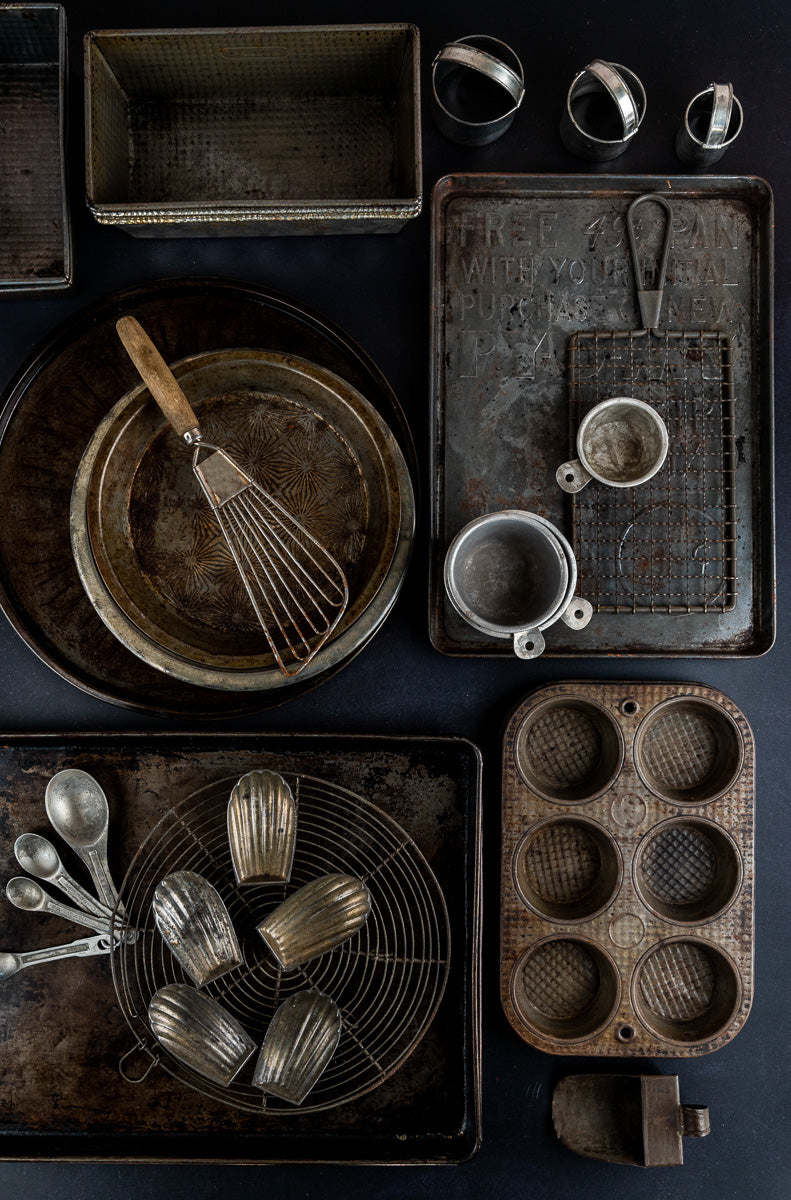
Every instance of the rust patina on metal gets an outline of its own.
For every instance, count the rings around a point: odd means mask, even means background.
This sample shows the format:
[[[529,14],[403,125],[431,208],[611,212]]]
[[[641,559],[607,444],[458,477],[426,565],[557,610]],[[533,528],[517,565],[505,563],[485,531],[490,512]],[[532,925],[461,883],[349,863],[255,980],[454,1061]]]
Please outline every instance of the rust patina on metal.
[[[135,236],[161,237],[394,232],[422,209],[422,173],[420,115],[419,34],[415,25],[395,24],[205,29],[107,30],[89,33],[85,39],[86,117],[86,188],[89,208],[100,223],[119,226]]]
[[[755,752],[750,726],[737,706],[721,692],[693,683],[574,682],[541,688],[519,706],[507,724],[503,750],[501,917],[501,1001],[510,1024],[525,1041],[548,1053],[621,1056],[694,1057],[719,1049],[737,1034],[749,1015],[753,988],[753,915]]]
[[[542,515],[573,538],[572,502],[561,493],[554,476],[556,465],[573,456],[566,361],[571,337],[588,338],[594,330],[635,331],[641,324],[624,217],[630,201],[649,191],[670,197],[673,211],[672,242],[668,259],[662,327],[683,349],[684,337],[709,330],[727,342],[726,378],[733,395],[733,417],[722,428],[735,447],[734,480],[726,483],[736,517],[734,559],[736,571],[727,603],[713,604],[722,583],[693,587],[693,606],[709,611],[676,612],[674,597],[659,611],[607,611],[606,595],[586,630],[571,633],[556,625],[547,640],[547,654],[562,656],[751,657],[769,650],[774,638],[772,315],[772,196],[767,184],[756,178],[623,177],[459,175],[440,180],[433,197],[433,314],[432,537],[429,628],[434,646],[447,654],[504,656],[509,648],[471,628],[454,612],[443,590],[442,565],[447,548],[459,529],[485,512],[519,508]],[[693,544],[687,550],[690,573],[709,560]],[[632,552],[610,570],[640,569],[643,557]],[[654,243],[649,241],[642,265],[655,276]],[[689,446],[710,455],[702,436],[689,436]],[[700,465],[693,455],[682,468],[694,480]],[[701,544],[711,537],[706,517],[698,521]],[[625,528],[609,539],[617,548],[630,532]],[[676,370],[665,353],[666,370]]]
[[[65,175],[65,137],[64,133],[67,44],[65,10],[60,4],[3,4],[0,10],[0,202],[2,206],[2,229],[0,233],[0,292],[52,290],[69,286],[72,274],[71,238]]]
[[[377,1089],[342,1107],[317,1113],[289,1112],[270,1119],[261,1111],[243,1111],[195,1091],[158,1069],[134,1087],[119,1075],[119,1061],[132,1050],[124,1065],[128,1075],[141,1074],[152,1061],[146,1053],[135,1054],[135,1038],[118,1006],[108,958],[72,960],[22,972],[3,983],[4,1040],[0,1072],[0,1158],[245,1162],[289,1161],[460,1162],[475,1152],[480,1138],[479,894],[480,753],[470,743],[456,739],[238,734],[196,734],[130,735],[17,735],[0,738],[0,843],[10,864],[17,833],[44,828],[43,795],[48,777],[61,768],[80,767],[95,773],[110,799],[114,872],[121,879],[145,836],[179,799],[254,769],[275,769],[323,779],[363,797],[386,812],[412,838],[428,862],[447,904],[451,949],[447,985],[439,1007],[416,1051]],[[25,913],[5,904],[0,912],[1,946],[31,949],[53,943],[54,918]]]
[[[413,481],[417,476],[412,437],[396,397],[372,361],[336,327],[288,299],[252,285],[212,280],[169,281],[120,292],[64,323],[36,350],[8,386],[0,419],[0,504],[5,518],[0,523],[0,604],[17,632],[46,663],[76,686],[111,702],[155,712],[228,716],[269,706],[302,694],[319,680],[295,680],[288,690],[242,696],[182,682],[148,665],[124,647],[102,623],[85,594],[73,558],[69,530],[69,506],[72,487],[84,448],[109,409],[139,381],[115,331],[115,322],[123,312],[133,312],[153,330],[171,362],[215,345],[228,349],[258,347],[304,358],[335,373],[366,397],[386,421],[404,453]],[[19,497],[23,479],[26,485],[24,501]]]

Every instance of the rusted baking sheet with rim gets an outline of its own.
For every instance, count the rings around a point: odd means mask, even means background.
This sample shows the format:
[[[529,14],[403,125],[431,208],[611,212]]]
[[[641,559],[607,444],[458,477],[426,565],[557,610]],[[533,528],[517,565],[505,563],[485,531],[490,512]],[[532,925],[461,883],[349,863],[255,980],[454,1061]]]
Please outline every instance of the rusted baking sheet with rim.
[[[51,290],[69,286],[72,277],[71,240],[65,173],[65,98],[67,67],[66,16],[61,4],[0,4],[0,212],[0,292]]]
[[[619,1056],[695,1057],[721,1048],[737,1034],[749,1015],[753,993],[755,748],[751,728],[739,708],[720,691],[697,684],[570,681],[545,687],[528,696],[507,723],[503,748],[501,900],[501,999],[509,1023],[524,1040],[547,1053]]]
[[[549,632],[545,654],[561,657],[753,657],[768,651],[775,637],[773,449],[773,200],[768,184],[753,177],[715,177],[461,175],[442,178],[434,190],[432,212],[432,537],[430,572],[430,634],[435,648],[450,655],[509,656],[509,644],[478,633],[453,611],[443,587],[443,558],[452,539],[472,518],[501,509],[526,509],[552,521],[571,541],[590,527],[574,520],[574,501],[560,490],[554,471],[575,455],[567,364],[571,337],[603,330],[624,331],[625,339],[641,325],[625,222],[627,206],[640,195],[655,192],[671,200],[673,227],[661,321],[662,338],[713,330],[727,340],[729,397],[734,420],[712,425],[728,443],[720,452],[728,467],[727,562],[736,566],[726,602],[709,603],[715,583],[694,586],[702,611],[641,610],[649,606],[601,603],[586,629],[572,632],[560,623]],[[701,551],[684,536],[684,563],[654,562],[630,543],[630,527],[604,529],[613,550],[613,565],[600,568],[615,577],[633,572],[625,592],[637,596],[640,573],[658,569],[684,578],[708,570],[711,514],[694,510],[690,526],[700,531]],[[697,456],[711,455],[710,432],[697,428],[698,413],[681,405],[691,456],[674,468],[672,444],[666,470],[697,481]],[[650,237],[641,246],[641,266],[655,276],[659,245]],[[583,544],[579,592],[585,598],[585,562],[600,554]],[[668,533],[658,554],[674,555],[673,539]],[[668,372],[679,367],[667,352],[659,360]],[[710,397],[712,384],[705,379],[701,391]]]
[[[24,970],[1,984],[4,1026],[3,1054],[0,1063],[0,1158],[170,1162],[257,1163],[278,1162],[458,1163],[474,1154],[480,1142],[480,1044],[479,955],[481,890],[479,841],[481,757],[476,747],[462,739],[327,735],[195,734],[104,734],[0,735],[0,857],[12,875],[14,839],[25,830],[49,833],[42,804],[47,781],[58,769],[75,766],[93,773],[109,796],[111,868],[122,892],[137,881],[135,855],[157,823],[199,790],[232,784],[251,769],[269,769],[322,782],[335,793],[360,797],[405,832],[423,856],[445,900],[450,947],[444,994],[417,1047],[381,1085],[337,1107],[314,1112],[261,1110],[224,1103],[158,1067],[145,1052],[137,1053],[127,1009],[118,1002],[109,957],[66,960]],[[2,905],[0,946],[28,950],[70,940],[62,920]],[[124,978],[134,994],[151,982],[149,958],[132,976],[122,974],[114,955],[117,987]],[[190,825],[167,824],[165,835],[180,852],[189,853]],[[374,969],[367,982],[374,1010],[390,1011],[376,1000],[388,976]],[[122,1079],[118,1064],[124,1056],[128,1076],[149,1075],[136,1086]],[[82,879],[81,865],[64,849],[64,866]],[[382,1043],[382,1062],[388,1061],[389,1043]]]
[[[85,39],[86,113],[86,183],[89,208],[99,223],[116,225],[137,236],[162,237],[394,232],[422,209],[422,177],[418,30],[411,24],[380,24],[202,29],[112,30],[90,32]]]

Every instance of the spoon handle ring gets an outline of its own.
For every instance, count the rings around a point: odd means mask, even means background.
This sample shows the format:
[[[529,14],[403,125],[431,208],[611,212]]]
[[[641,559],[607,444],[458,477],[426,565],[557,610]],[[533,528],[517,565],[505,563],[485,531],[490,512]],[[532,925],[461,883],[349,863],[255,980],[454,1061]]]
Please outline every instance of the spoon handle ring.
[[[111,939],[103,934],[95,937],[80,939],[71,943],[59,945],[38,950],[21,952],[18,957],[21,961],[20,970],[32,965],[69,957],[80,957],[97,955],[109,953],[113,947],[113,943]]]

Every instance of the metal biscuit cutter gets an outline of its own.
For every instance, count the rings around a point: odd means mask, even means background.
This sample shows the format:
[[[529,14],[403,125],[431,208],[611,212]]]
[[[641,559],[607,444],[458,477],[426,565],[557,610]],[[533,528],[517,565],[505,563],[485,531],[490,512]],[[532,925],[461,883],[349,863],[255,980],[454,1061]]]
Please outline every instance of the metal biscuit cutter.
[[[524,97],[524,72],[520,59],[506,43],[486,35],[470,35],[445,45],[436,55],[432,67],[433,112],[437,126],[446,137],[458,143],[471,146],[482,146],[499,138],[511,125]],[[492,110],[482,95],[475,97],[458,94],[463,78],[471,73],[496,85],[500,92]]]
[[[594,60],[576,75],[569,90],[560,125],[560,136],[567,150],[573,154],[591,161],[610,161],[625,151],[637,133],[646,111],[646,95],[642,83],[634,73],[620,64]],[[608,97],[615,107],[616,122],[610,129],[599,110],[589,111],[590,98]],[[616,134],[615,127],[618,123],[621,130]]]
[[[712,83],[694,97],[688,105],[676,138],[676,151],[681,161],[694,166],[707,166],[717,162],[741,132],[743,121],[743,108],[734,94],[732,85]],[[706,110],[710,110],[706,133],[702,138],[697,131],[698,122],[705,117]]]

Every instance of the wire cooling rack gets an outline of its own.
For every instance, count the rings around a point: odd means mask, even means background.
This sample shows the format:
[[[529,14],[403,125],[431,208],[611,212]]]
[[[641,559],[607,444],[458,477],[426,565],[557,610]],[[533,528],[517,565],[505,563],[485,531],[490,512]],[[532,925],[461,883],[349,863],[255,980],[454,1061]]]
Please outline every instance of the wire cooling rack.
[[[736,600],[736,452],[731,337],[715,331],[597,331],[574,334],[569,346],[570,430],[573,458],[578,426],[590,407],[612,396],[631,396],[648,402],[666,421],[670,447],[664,467],[641,487],[616,489],[591,481],[573,500],[573,545],[579,569],[579,592],[600,612],[716,613],[733,610]]]
[[[163,1069],[200,1093],[242,1110],[275,1114],[315,1112],[338,1106],[371,1091],[396,1071],[418,1044],[435,1014],[446,986],[450,957],[449,921],[445,900],[431,868],[410,836],[384,811],[358,795],[319,778],[283,773],[296,799],[298,828],[291,882],[238,887],[234,878],[226,829],[227,802],[236,776],[209,784],[173,807],[149,833],[132,862],[120,892],[130,922],[141,934],[136,942],[121,944],[112,960],[117,999],[138,1043]],[[151,904],[155,887],[166,875],[178,870],[193,870],[211,881],[225,901],[242,947],[244,963],[203,989],[233,1014],[260,1045],[278,1004],[296,992],[312,986],[332,997],[340,1008],[343,1024],[339,1045],[327,1069],[298,1109],[243,1082],[251,1076],[255,1058],[228,1088],[215,1085],[169,1056],[155,1041],[146,1015],[152,995],[166,983],[190,982],[156,930]],[[288,895],[312,879],[332,871],[355,875],[367,885],[373,906],[364,927],[343,945],[293,970],[283,971],[258,934],[255,926]]]

